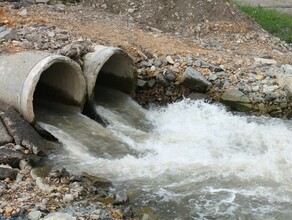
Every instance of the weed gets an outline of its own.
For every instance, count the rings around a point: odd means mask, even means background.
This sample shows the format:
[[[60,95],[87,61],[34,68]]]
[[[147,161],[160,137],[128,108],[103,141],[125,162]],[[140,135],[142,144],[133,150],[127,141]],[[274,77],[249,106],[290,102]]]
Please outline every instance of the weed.
[[[292,43],[292,15],[279,13],[274,10],[268,10],[261,7],[243,6],[239,6],[238,4],[238,8],[253,18],[266,30],[275,36],[287,42],[288,43]]]

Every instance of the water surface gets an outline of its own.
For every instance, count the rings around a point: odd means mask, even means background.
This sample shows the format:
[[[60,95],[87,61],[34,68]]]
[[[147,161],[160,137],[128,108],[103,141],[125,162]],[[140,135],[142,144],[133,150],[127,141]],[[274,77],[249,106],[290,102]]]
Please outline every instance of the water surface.
[[[111,99],[103,98],[96,100],[96,111],[107,124],[106,128],[102,128],[91,120],[75,112],[59,116],[59,112],[50,112],[40,124],[58,138],[63,143],[64,148],[50,158],[57,167],[61,165],[75,172],[86,172],[110,179],[118,189],[123,190],[130,193],[132,202],[138,205],[151,206],[162,219],[241,219],[290,219],[292,214],[292,122],[283,120],[258,117],[236,116],[226,111],[223,106],[199,101],[184,100],[167,106],[148,110],[143,109],[127,96],[111,91],[105,91],[105,97],[110,95]],[[50,119],[51,113],[55,119]]]

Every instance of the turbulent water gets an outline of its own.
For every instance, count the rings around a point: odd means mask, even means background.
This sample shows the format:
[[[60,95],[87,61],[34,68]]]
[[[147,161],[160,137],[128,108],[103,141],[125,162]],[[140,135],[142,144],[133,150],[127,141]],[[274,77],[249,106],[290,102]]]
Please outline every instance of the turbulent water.
[[[107,125],[106,130],[86,117],[73,112],[62,115],[53,112],[42,114],[55,116],[45,118],[40,124],[58,138],[63,144],[65,150],[51,157],[55,164],[66,166],[70,170],[80,172],[84,171],[111,179],[118,189],[123,189],[131,194],[131,200],[138,205],[152,207],[162,219],[240,219],[290,219],[292,214],[292,122],[273,119],[232,115],[221,106],[198,101],[185,100],[163,107],[147,110],[143,109],[127,97],[110,91],[105,94],[103,99],[97,100],[96,110]],[[117,148],[121,145],[122,149],[115,158]],[[56,119],[51,119],[59,115]]]

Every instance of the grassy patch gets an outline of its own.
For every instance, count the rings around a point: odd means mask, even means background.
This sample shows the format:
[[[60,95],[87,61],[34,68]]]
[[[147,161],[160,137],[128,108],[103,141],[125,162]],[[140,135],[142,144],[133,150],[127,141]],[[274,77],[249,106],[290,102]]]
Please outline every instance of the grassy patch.
[[[275,36],[287,42],[288,43],[292,43],[292,15],[284,14],[279,13],[274,10],[268,10],[261,7],[242,6],[238,6],[240,10],[241,10],[252,17],[253,18],[266,30]]]

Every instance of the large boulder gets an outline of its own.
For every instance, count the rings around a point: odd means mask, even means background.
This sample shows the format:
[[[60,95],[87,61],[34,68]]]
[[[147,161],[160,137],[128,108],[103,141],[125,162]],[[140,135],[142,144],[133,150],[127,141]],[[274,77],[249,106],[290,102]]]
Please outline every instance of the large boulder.
[[[20,116],[20,114],[12,107],[4,103],[0,103],[0,116],[1,122],[2,120],[5,125],[5,126],[17,145],[20,145],[32,150],[34,154],[37,154],[41,152],[46,151],[47,142],[42,138],[28,122]]]
[[[181,83],[185,86],[197,92],[203,92],[203,93],[210,89],[211,85],[212,85],[204,76],[204,75],[195,69],[191,67],[188,67],[185,71],[181,79]]]
[[[231,107],[236,110],[241,111],[247,111],[251,110],[252,106],[251,102],[247,96],[239,90],[233,88],[225,91],[221,98],[222,103],[223,103]]]

